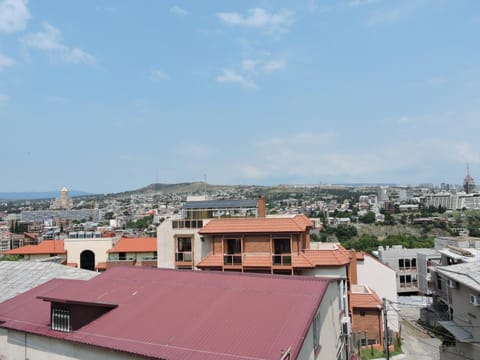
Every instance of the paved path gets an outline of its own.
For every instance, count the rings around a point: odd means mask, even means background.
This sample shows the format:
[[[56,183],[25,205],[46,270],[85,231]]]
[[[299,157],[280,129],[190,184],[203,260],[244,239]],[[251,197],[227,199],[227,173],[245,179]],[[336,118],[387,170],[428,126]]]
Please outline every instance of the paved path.
[[[397,355],[390,358],[393,360],[440,360],[439,346],[441,345],[441,340],[432,337],[414,321],[419,318],[419,312],[418,307],[409,307],[407,308],[401,308],[400,313],[401,335],[403,339],[402,344],[403,354]]]

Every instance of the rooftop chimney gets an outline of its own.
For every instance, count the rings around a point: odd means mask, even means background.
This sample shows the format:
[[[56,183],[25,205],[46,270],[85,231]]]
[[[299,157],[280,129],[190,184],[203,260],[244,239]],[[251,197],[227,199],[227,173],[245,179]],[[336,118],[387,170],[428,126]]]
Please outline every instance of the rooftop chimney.
[[[260,195],[259,197],[258,195],[257,206],[257,217],[260,218],[265,218],[266,216],[266,208],[265,197]]]

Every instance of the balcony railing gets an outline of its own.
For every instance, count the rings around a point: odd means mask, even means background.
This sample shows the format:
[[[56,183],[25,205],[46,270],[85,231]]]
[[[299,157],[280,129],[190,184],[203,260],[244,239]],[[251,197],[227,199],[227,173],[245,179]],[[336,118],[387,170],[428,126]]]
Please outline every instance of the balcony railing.
[[[192,262],[192,253],[191,251],[189,252],[177,252],[176,255],[176,262]]]
[[[241,253],[238,253],[234,254],[224,254],[224,265],[229,266],[241,266],[242,264],[242,255]]]
[[[157,260],[157,256],[145,256],[141,258],[143,259],[141,260],[146,261],[150,261]]]
[[[290,253],[286,254],[273,254],[272,257],[272,264],[275,266],[291,266],[292,264],[292,257]]]

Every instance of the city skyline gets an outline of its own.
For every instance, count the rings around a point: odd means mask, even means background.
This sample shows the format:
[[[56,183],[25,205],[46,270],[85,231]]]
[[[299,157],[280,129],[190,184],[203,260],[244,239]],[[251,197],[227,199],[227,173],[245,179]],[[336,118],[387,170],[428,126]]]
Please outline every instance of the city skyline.
[[[477,136],[480,125],[480,49],[475,45],[480,33],[480,3],[425,0],[266,1],[219,2],[147,1],[141,3],[130,1],[75,2],[0,0],[0,123],[4,153],[0,183],[0,192],[50,191],[64,187],[94,193],[112,193],[136,189],[155,183],[206,181],[211,184],[259,185],[339,183],[462,184],[468,162],[472,178],[480,177],[480,147]]]

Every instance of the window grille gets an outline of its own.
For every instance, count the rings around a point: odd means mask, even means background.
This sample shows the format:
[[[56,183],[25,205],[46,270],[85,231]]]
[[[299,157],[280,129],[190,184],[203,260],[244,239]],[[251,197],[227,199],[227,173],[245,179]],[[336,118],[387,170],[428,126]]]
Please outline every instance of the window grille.
[[[52,309],[51,320],[51,324],[52,330],[54,330],[64,332],[70,332],[71,330],[71,325],[70,310],[66,309],[62,309],[54,308]]]

